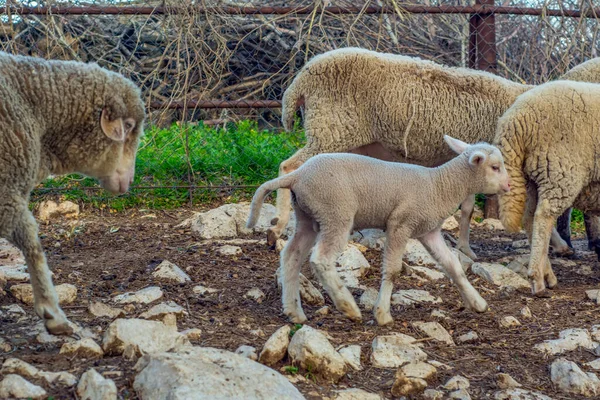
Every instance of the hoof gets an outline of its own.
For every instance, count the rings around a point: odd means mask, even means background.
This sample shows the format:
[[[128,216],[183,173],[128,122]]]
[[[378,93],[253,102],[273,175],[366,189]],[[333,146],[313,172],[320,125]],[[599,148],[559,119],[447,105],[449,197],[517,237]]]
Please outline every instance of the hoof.
[[[552,275],[547,275],[545,278],[546,283],[548,288],[550,289],[554,289],[557,285],[558,282],[556,277],[553,273]]]
[[[55,335],[73,335],[73,330],[66,319],[49,319],[45,321],[45,326],[49,333]]]
[[[308,320],[305,314],[303,312],[299,314],[285,313],[291,322],[295,324],[303,324],[307,322]]]
[[[477,256],[469,246],[459,246],[457,249],[474,261],[477,259]]]
[[[273,248],[275,248],[276,243],[280,236],[281,235],[277,233],[272,229],[274,228],[269,228],[267,231],[267,244]]]
[[[393,324],[394,321],[390,313],[383,315],[376,313],[375,314],[375,318],[379,326],[384,326]]]
[[[561,249],[553,250],[554,255],[558,257],[567,258],[573,258],[576,254],[575,250],[570,247],[566,247]]]
[[[550,298],[551,296],[550,292],[548,290],[544,289],[537,292],[533,291],[534,296],[538,298]]]

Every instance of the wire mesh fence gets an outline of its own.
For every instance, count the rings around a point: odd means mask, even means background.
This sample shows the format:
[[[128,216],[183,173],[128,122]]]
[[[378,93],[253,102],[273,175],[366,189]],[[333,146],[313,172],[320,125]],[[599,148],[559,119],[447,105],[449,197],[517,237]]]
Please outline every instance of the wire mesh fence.
[[[204,192],[180,187],[185,186],[196,188],[216,187],[227,192],[251,186],[276,175],[278,164],[302,144],[302,132],[282,133],[279,121],[281,96],[296,72],[313,56],[335,48],[354,46],[378,51],[415,56],[452,66],[462,66],[487,70],[519,82],[537,84],[556,78],[574,66],[597,55],[600,8],[595,8],[594,0],[419,0],[408,2],[392,0],[347,1],[343,0],[247,1],[136,1],[51,2],[0,0],[0,44],[3,51],[46,58],[94,62],[129,77],[141,87],[150,115],[150,126],[140,152],[134,196],[151,199],[155,205],[166,205],[159,198],[176,198],[175,203],[205,196]],[[37,194],[69,188],[75,196],[97,198],[99,191],[82,189],[94,185],[88,180],[70,177],[46,181]]]

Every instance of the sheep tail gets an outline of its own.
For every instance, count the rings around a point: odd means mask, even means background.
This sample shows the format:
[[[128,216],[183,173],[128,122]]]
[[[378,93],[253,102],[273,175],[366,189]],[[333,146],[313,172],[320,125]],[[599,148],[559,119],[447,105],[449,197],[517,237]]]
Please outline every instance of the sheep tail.
[[[301,70],[283,94],[282,103],[282,122],[284,127],[287,131],[291,131],[293,128],[297,109],[304,105],[304,94],[301,87],[301,82],[304,76],[304,70]]]
[[[253,197],[250,208],[250,212],[246,226],[249,229],[255,226],[258,220],[262,206],[267,195],[273,191],[282,188],[286,188],[290,189],[295,182],[297,177],[296,171],[293,172],[263,183],[256,191]]]
[[[525,155],[525,147],[521,137],[523,133],[517,130],[517,124],[511,124],[511,127],[506,124],[499,123],[498,133],[496,137],[496,141],[499,145],[504,159],[506,169],[509,175],[511,187],[510,192],[503,194],[499,197],[499,211],[501,222],[507,231],[512,232],[516,232],[520,231],[526,203],[527,187],[527,179],[523,171]]]

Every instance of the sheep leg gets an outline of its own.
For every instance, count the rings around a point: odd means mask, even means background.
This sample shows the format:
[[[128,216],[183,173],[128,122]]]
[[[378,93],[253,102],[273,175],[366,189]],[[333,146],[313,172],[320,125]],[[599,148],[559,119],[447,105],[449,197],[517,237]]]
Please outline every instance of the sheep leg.
[[[599,216],[589,212],[584,212],[584,222],[586,231],[588,238],[588,250],[594,250],[598,256],[598,260],[600,260],[600,223]]]
[[[306,260],[315,241],[317,234],[313,228],[313,221],[300,210],[296,208],[296,228],[294,233],[287,244],[282,251],[281,256],[281,264],[279,277],[282,289],[282,299],[284,314],[289,317],[293,323],[304,323],[307,319],[301,305],[299,282],[301,267]]]
[[[382,278],[380,290],[374,308],[374,313],[377,323],[381,326],[394,323],[390,312],[391,298],[393,291],[393,282],[394,278],[402,273],[403,267],[402,257],[405,249],[408,238],[406,235],[400,233],[396,230],[388,230],[384,251],[382,267]]]
[[[346,247],[348,237],[351,227],[349,226],[336,231],[331,229],[326,230],[322,229],[318,236],[317,243],[310,258],[310,264],[313,271],[334,303],[336,309],[343,313],[348,318],[354,321],[360,321],[362,317],[361,313],[352,295],[340,277],[335,268],[335,264],[338,257]]]
[[[538,203],[534,216],[532,232],[531,249],[531,258],[530,256],[528,275],[532,281],[532,293],[537,296],[544,297],[546,288],[545,283],[545,279],[550,287],[554,287],[557,281],[549,262],[548,255],[550,235],[556,218],[551,211],[549,201],[545,199]]]
[[[461,203],[461,214],[459,228],[459,237],[457,247],[458,251],[459,250],[465,254],[473,260],[477,259],[476,254],[472,250],[470,246],[470,223],[472,215],[474,210],[475,202],[475,195],[470,195]]]
[[[269,246],[274,246],[277,240],[282,234],[288,223],[290,218],[291,198],[291,193],[290,189],[282,188],[277,190],[276,210],[277,214],[271,221],[272,227],[267,230],[267,242]],[[279,169],[279,176],[285,175],[294,171],[300,167],[310,157],[319,153],[313,151],[306,147],[304,147],[296,152],[293,156],[281,163]]]
[[[46,327],[49,332],[56,335],[65,334],[69,335],[73,332],[64,313],[59,306],[57,293],[52,282],[51,276],[40,240],[38,236],[38,226],[25,201],[24,201],[20,208],[20,214],[17,218],[16,225],[12,235],[12,240],[23,252],[30,274],[34,297],[34,308],[36,312],[44,321]]]
[[[570,239],[571,235],[571,231],[570,227],[571,221],[571,214],[572,208],[568,208],[557,220],[557,227],[553,229],[551,234],[550,245],[552,248],[554,254],[561,257],[569,257],[574,255],[575,253],[572,247],[572,244]]]
[[[419,238],[421,242],[438,263],[446,270],[459,291],[466,306],[469,308],[478,312],[485,312],[488,307],[486,302],[468,280],[463,270],[460,262],[458,258],[447,246],[439,228]]]

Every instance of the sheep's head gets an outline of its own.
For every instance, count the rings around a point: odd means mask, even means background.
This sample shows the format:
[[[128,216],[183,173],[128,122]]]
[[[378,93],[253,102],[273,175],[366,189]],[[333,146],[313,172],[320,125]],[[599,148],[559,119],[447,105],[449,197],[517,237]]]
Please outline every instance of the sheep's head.
[[[471,167],[475,175],[475,180],[480,188],[480,192],[484,194],[501,194],[510,191],[510,187],[509,176],[505,167],[502,155],[498,148],[486,143],[479,143],[470,145],[457,139],[452,138],[447,135],[443,137],[452,150],[459,154],[463,154],[467,158],[469,166]]]
[[[126,193],[134,178],[136,155],[143,129],[145,117],[144,107],[139,90],[133,83],[121,76],[113,76],[109,84],[104,104],[95,111],[94,133],[96,137],[86,141],[85,148],[87,161],[83,161],[78,171],[98,179],[103,188],[113,193]]]

